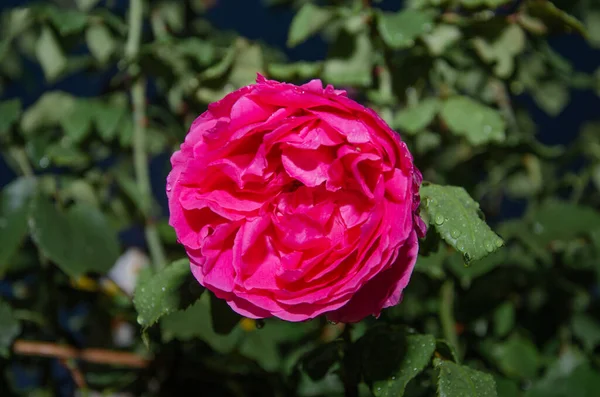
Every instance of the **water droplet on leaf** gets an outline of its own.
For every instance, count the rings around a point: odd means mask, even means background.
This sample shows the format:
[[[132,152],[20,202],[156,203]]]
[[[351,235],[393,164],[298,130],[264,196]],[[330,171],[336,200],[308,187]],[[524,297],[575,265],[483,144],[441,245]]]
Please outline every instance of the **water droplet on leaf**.
[[[437,215],[435,218],[435,222],[437,225],[441,225],[443,224],[445,220],[444,216],[440,215]]]

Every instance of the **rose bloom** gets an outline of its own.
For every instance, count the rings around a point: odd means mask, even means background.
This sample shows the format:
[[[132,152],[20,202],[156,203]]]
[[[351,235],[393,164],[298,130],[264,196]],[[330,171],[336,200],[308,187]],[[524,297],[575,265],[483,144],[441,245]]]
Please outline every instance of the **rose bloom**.
[[[425,225],[418,215],[420,174],[413,164],[412,156],[398,135],[373,111],[348,98],[346,93],[315,80],[300,86],[268,80],[259,75],[256,83],[228,94],[195,120],[179,150],[171,156],[172,169],[166,181],[171,223],[191,262],[191,270],[199,283],[227,302],[237,313],[250,318],[276,317],[290,321],[302,321],[324,314],[333,322],[355,322],[398,303],[411,275],[417,257],[418,239],[425,233]]]

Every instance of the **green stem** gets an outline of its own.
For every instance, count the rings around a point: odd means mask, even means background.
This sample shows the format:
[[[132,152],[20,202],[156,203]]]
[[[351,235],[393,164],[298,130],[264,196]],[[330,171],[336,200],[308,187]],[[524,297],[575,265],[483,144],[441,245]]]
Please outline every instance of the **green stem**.
[[[453,281],[447,280],[443,285],[441,289],[441,294],[440,319],[444,336],[447,342],[453,346],[458,354],[459,350],[458,337],[456,331],[456,326],[454,316],[454,294],[455,294]]]
[[[145,234],[152,262],[157,269],[164,266],[166,262],[165,254],[155,225],[150,216],[152,203],[152,194],[151,189],[148,156],[146,150],[146,126],[147,122],[146,111],[146,80],[141,76],[136,76],[139,66],[134,62],[139,54],[142,35],[143,15],[143,0],[131,0],[129,14],[129,33],[125,49],[125,56],[130,65],[130,73],[134,76],[135,80],[131,88],[131,92],[133,111],[133,159],[137,186],[140,194],[140,202],[142,213],[146,217]]]
[[[34,176],[34,172],[30,164],[24,149],[14,147],[10,149],[10,153],[18,167],[23,176],[29,177]]]

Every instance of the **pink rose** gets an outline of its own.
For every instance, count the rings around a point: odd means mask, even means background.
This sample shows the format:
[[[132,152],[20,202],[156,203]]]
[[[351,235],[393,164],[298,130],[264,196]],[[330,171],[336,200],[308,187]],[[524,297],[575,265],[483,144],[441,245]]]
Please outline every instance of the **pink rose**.
[[[228,303],[239,314],[252,318],[278,317],[290,321],[302,321],[324,314],[332,321],[355,322],[398,303],[411,275],[418,252],[418,238],[425,232],[425,225],[418,215],[420,172],[414,167],[411,154],[398,135],[374,112],[349,99],[344,92],[315,80],[301,86],[267,80],[259,75],[256,84],[241,88],[212,105],[194,121],[184,142],[171,159],[173,169],[167,179],[170,220],[191,261],[191,270],[198,281]]]

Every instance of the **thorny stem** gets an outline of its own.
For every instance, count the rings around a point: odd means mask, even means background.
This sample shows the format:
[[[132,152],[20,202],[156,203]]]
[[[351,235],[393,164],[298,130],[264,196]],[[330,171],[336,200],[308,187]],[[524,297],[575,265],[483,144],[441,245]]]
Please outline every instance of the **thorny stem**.
[[[164,266],[166,262],[165,255],[156,226],[150,217],[152,196],[150,180],[148,156],[146,150],[146,127],[147,123],[146,110],[146,80],[141,76],[136,76],[131,88],[134,127],[133,132],[133,151],[134,167],[137,185],[141,198],[142,212],[146,218],[145,235],[153,265],[157,268]],[[129,14],[129,33],[125,49],[125,55],[130,64],[131,75],[135,75],[139,67],[134,61],[138,57],[142,34],[143,10],[143,0],[131,0]]]

